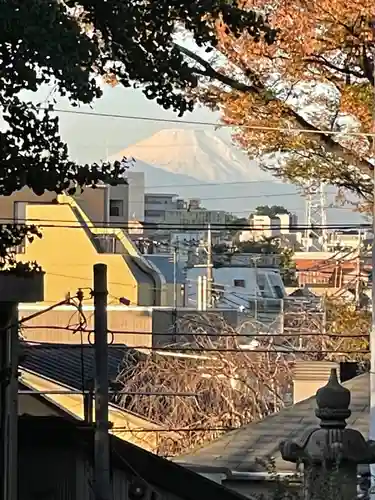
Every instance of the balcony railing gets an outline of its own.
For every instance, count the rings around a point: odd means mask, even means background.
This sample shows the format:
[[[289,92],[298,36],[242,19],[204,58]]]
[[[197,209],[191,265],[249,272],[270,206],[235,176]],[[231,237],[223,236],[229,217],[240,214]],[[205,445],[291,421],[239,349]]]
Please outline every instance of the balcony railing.
[[[98,251],[101,253],[108,253],[113,254],[120,253],[120,245],[116,235],[108,234],[100,234],[98,235],[94,235],[93,238]]]

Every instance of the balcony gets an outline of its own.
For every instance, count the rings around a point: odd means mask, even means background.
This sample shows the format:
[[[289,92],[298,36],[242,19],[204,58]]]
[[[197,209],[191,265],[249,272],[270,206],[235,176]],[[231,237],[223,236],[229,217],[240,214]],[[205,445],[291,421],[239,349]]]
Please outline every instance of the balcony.
[[[118,239],[116,235],[110,234],[93,234],[93,240],[98,252],[100,253],[117,254],[123,253],[123,249],[121,243]]]

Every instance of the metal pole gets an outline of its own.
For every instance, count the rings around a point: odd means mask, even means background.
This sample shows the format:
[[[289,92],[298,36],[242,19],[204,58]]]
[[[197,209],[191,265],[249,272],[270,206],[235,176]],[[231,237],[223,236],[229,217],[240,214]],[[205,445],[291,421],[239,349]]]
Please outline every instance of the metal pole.
[[[177,246],[174,246],[173,251],[173,300],[174,308],[176,311],[177,305]]]
[[[258,272],[257,257],[254,258],[255,267],[254,265],[255,275],[255,304],[254,315],[256,322],[258,319]]]
[[[94,299],[94,325],[95,339],[94,343],[95,353],[95,364],[96,368],[95,375],[95,465],[94,469],[95,477],[95,500],[111,500],[110,468],[109,447],[108,388],[108,354],[107,331],[107,299],[108,295],[107,286],[107,266],[104,264],[95,264],[93,269],[94,287],[93,293]]]
[[[17,500],[18,496],[18,366],[19,358],[18,319],[18,311],[17,304],[12,304],[11,321],[11,326],[8,330],[9,346],[10,350],[9,354],[10,368],[9,373],[10,377],[8,389],[8,410],[9,420],[8,431],[9,441],[8,445],[9,481],[9,500]]]
[[[197,308],[200,312],[202,309],[202,276],[198,276],[197,283]]]
[[[369,438],[374,441],[375,438],[375,281],[374,277],[375,263],[375,184],[375,167],[373,167],[373,231],[372,254],[372,325],[370,337],[370,427]],[[372,51],[373,75],[373,107],[372,132],[375,133],[375,17],[372,21],[373,44]],[[374,491],[375,483],[375,464],[370,465],[371,477],[371,490]],[[372,137],[371,150],[372,150],[370,154],[374,162],[375,156],[375,137]],[[375,499],[375,493],[372,493],[370,498]]]
[[[357,309],[360,305],[360,295],[361,273],[361,243],[362,239],[361,230],[360,228],[358,231],[358,254],[356,262],[356,266],[355,287],[355,300]]]
[[[2,377],[0,382],[1,390],[0,388],[1,440],[1,482],[2,486],[1,497],[4,500],[17,500],[18,442],[17,438],[18,422],[18,327],[17,323],[18,317],[17,303],[0,303],[0,326],[5,329],[1,332],[0,345],[0,353]],[[13,326],[6,328],[9,325]]]
[[[212,294],[213,274],[212,250],[212,237],[211,226],[212,225],[208,224],[207,247],[207,307],[210,308],[212,307]]]
[[[203,276],[202,279],[202,310],[206,311],[207,310],[208,294],[208,281],[206,276]]]

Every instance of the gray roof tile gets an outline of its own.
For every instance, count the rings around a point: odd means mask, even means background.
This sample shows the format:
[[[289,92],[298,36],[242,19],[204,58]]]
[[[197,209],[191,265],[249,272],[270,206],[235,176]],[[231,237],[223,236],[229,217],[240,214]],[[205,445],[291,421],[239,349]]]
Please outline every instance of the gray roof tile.
[[[87,391],[89,381],[93,379],[95,374],[95,355],[93,346],[89,345],[78,346],[74,345],[58,346],[46,343],[35,345],[24,343],[22,344],[22,360],[19,366],[26,370],[31,371],[41,376],[78,390],[82,390],[83,386]],[[115,381],[124,364],[127,354],[134,351],[125,346],[119,346],[108,348],[108,372],[110,381]]]
[[[195,465],[223,467],[238,471],[256,471],[264,469],[257,461],[266,461],[270,457],[274,457],[276,466],[279,471],[292,471],[296,469],[293,464],[283,461],[279,452],[279,441],[300,437],[307,427],[318,425],[318,420],[315,416],[315,396],[282,410],[278,413],[269,416],[258,422],[249,424],[238,429],[227,433],[212,443],[192,451],[175,459],[175,461]],[[369,426],[369,374],[363,374],[343,384],[351,391],[351,407],[352,415],[348,420],[348,424],[363,433],[367,438]]]

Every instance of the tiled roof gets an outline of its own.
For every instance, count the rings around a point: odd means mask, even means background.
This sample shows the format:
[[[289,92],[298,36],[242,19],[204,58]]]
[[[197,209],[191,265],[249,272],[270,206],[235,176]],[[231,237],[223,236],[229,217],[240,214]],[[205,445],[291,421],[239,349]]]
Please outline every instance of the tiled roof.
[[[44,344],[32,345],[24,343],[22,346],[22,359],[20,363],[20,367],[80,391],[83,387],[88,388],[88,382],[94,378],[95,372],[95,354],[93,346],[89,345],[77,346],[68,345],[64,346],[58,345],[58,348],[52,344]],[[130,350],[126,345],[119,347],[110,347],[108,350],[108,372],[110,381],[115,381]]]
[[[280,441],[287,439],[294,439],[301,436],[308,426],[318,426],[318,420],[315,416],[316,405],[314,396],[267,417],[259,422],[250,424],[228,433],[211,443],[179,457],[175,461],[181,463],[196,465],[224,467],[234,471],[258,471],[263,469],[256,460],[266,461],[270,457],[274,458],[277,470],[281,472],[294,471],[296,467],[291,463],[282,460],[278,449]],[[351,407],[352,414],[348,421],[349,426],[353,427],[367,437],[369,426],[369,374],[365,373],[343,384],[351,391]]]

